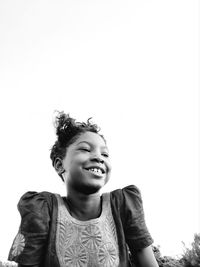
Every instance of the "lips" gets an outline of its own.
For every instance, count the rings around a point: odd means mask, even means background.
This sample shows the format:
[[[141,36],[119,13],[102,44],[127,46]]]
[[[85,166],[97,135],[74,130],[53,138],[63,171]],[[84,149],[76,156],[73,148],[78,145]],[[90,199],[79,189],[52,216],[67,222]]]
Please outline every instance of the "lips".
[[[103,168],[99,166],[91,166],[84,168],[84,169],[92,173],[94,173],[100,175],[104,174],[105,172],[104,168]]]

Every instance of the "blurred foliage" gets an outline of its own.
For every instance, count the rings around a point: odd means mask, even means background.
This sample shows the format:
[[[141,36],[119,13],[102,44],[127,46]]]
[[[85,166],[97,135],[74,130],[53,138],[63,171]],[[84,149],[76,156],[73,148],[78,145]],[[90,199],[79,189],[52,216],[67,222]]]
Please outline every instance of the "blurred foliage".
[[[183,242],[184,248],[184,249],[183,256],[182,254],[179,258],[175,258],[168,256],[162,256],[160,251],[160,247],[153,246],[153,248],[154,254],[157,260],[159,267],[200,267],[200,234],[195,234],[194,236],[194,240],[189,249]]]
[[[190,248],[187,248],[184,243],[184,253],[182,258],[181,261],[182,262],[184,267],[200,267],[200,234],[195,234],[194,237],[194,241],[192,243]]]
[[[159,246],[157,247],[153,246],[153,248],[154,254],[158,263],[159,267],[183,267],[182,262],[181,264],[180,259],[178,259],[168,256],[162,256],[160,251],[160,247]]]

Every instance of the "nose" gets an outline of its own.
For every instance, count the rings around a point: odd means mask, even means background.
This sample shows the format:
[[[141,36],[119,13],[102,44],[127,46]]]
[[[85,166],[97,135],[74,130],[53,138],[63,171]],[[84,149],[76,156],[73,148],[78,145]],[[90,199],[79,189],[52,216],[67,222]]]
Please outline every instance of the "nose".
[[[94,155],[91,157],[91,161],[103,164],[104,162],[103,158],[99,155]]]

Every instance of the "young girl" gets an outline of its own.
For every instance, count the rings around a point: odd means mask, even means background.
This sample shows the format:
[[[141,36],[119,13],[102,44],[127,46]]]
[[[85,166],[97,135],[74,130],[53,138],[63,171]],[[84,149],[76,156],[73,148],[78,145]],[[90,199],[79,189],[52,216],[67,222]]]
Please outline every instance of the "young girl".
[[[109,181],[111,170],[110,157],[105,139],[99,132],[99,128],[89,120],[85,123],[79,123],[61,111],[55,121],[57,140],[51,150],[51,158],[54,168],[65,184],[67,193],[65,197],[47,192],[28,192],[22,196],[18,204],[18,208],[22,218],[18,234],[15,238],[9,254],[9,260],[17,262],[19,267],[27,266],[38,267],[104,267],[122,267],[131,266],[150,267],[158,267],[151,246],[153,241],[145,224],[141,195],[137,187],[133,185],[100,195],[100,189]]]

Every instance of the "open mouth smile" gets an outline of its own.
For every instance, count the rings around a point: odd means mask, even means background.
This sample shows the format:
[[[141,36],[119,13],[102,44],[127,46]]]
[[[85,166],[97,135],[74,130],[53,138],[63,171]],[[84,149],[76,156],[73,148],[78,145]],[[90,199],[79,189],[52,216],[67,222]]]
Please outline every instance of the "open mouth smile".
[[[105,173],[104,169],[99,167],[88,167],[90,168],[85,168],[85,170],[87,170],[89,172],[94,173],[92,174],[103,175]]]

